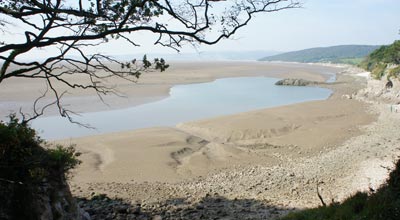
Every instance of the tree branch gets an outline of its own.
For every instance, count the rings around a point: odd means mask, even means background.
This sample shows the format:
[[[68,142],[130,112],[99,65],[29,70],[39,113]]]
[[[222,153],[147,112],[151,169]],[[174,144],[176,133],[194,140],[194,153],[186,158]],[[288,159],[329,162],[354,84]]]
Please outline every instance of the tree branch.
[[[63,107],[61,99],[65,91],[59,91],[55,85],[60,83],[70,89],[87,89],[95,91],[99,98],[108,94],[117,94],[115,87],[108,86],[105,80],[109,78],[116,77],[135,83],[142,73],[152,71],[164,71],[168,66],[163,59],[156,59],[149,61],[145,55],[142,60],[133,60],[129,62],[118,61],[109,56],[101,54],[86,54],[86,48],[104,44],[111,40],[121,39],[136,47],[140,46],[130,33],[152,32],[157,38],[154,44],[178,50],[185,44],[197,45],[202,44],[212,45],[230,37],[252,20],[255,14],[272,12],[301,7],[301,2],[294,0],[244,0],[230,1],[208,0],[184,0],[180,1],[160,0],[114,0],[100,1],[80,0],[73,4],[69,1],[55,0],[16,0],[14,1],[0,1],[0,30],[5,30],[9,24],[20,23],[26,26],[21,35],[25,36],[24,40],[18,40],[11,42],[0,42],[0,83],[9,78],[22,78],[45,79],[47,88],[46,94],[53,93],[55,100],[49,104],[56,104],[60,115],[72,121],[68,111]],[[58,47],[58,53],[48,55],[44,61],[36,59],[26,62],[19,59],[21,55],[30,53],[32,49],[44,49]],[[33,102],[34,108],[33,119],[42,115],[47,105],[41,110],[36,108],[37,104],[43,97],[41,96]],[[87,83],[74,82],[66,76],[79,74],[87,78]],[[219,8],[227,8],[222,13]]]

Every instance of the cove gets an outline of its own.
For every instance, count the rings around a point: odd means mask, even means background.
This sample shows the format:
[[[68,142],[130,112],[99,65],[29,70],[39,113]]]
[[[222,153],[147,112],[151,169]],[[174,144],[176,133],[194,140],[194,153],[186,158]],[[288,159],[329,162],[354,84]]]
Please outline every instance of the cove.
[[[88,124],[96,129],[90,129],[71,123],[66,119],[59,116],[44,117],[36,120],[32,123],[32,127],[39,131],[39,135],[47,140],[77,137],[123,131],[144,128],[164,126],[174,126],[178,123],[243,112],[260,109],[291,104],[315,100],[322,100],[326,99],[331,95],[332,91],[328,89],[312,87],[275,86],[274,83],[280,79],[275,78],[260,77],[240,77],[236,78],[228,78],[218,79],[212,82],[183,85],[177,85],[171,88],[169,97],[162,100],[129,108],[106,111],[85,113],[73,118],[83,124]]]

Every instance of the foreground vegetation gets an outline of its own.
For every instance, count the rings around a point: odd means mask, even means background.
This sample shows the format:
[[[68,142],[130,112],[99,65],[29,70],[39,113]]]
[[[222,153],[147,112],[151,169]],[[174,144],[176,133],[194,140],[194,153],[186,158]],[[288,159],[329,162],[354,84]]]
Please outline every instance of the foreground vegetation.
[[[379,188],[376,192],[359,192],[347,199],[341,203],[335,203],[328,206],[311,209],[289,214],[289,215],[280,220],[396,220],[400,219],[400,159],[396,164],[395,169],[390,173],[389,178],[386,183]]]
[[[78,154],[73,147],[54,146],[50,146],[36,135],[36,132],[25,123],[20,123],[15,116],[11,116],[9,123],[0,122],[0,219],[39,219],[39,216],[43,215],[43,204],[47,203],[50,206],[57,203],[57,196],[64,190],[66,194],[70,193],[65,180],[68,171],[76,166],[80,162],[77,158]],[[61,217],[62,213],[56,213],[53,209],[49,215],[56,217]],[[66,198],[59,198],[65,201]],[[69,202],[69,208],[72,208]],[[62,210],[57,211],[62,212]]]
[[[359,66],[371,72],[372,76],[377,79],[380,79],[386,74],[388,78],[393,77],[397,77],[400,73],[400,39],[392,44],[387,46],[383,46],[378,49],[374,51],[369,55],[361,62]]]
[[[262,61],[284,61],[291,62],[314,63],[319,62],[340,63],[356,65],[360,63],[364,57],[373,51],[379,48],[379,46],[357,45],[342,45],[340,46],[314,48],[297,51],[285,53],[267,57],[260,59]]]

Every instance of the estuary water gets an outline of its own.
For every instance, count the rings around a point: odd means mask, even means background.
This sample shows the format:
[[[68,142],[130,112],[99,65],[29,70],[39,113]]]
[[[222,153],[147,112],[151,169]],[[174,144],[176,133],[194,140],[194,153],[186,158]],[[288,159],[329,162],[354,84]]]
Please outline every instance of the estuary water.
[[[45,117],[34,120],[32,127],[38,130],[40,136],[48,140],[69,138],[108,133],[143,128],[166,126],[173,126],[179,123],[184,122],[237,113],[266,108],[291,104],[315,100],[321,100],[326,99],[331,95],[332,91],[328,89],[312,87],[275,86],[274,83],[279,80],[275,78],[261,77],[239,77],[237,78],[228,78],[218,79],[212,82],[183,85],[177,85],[171,88],[169,97],[162,100],[129,108],[107,111],[84,113],[79,116],[75,116],[74,120],[78,121],[83,124],[87,124],[95,129],[90,129],[71,123],[66,119],[59,116]]]

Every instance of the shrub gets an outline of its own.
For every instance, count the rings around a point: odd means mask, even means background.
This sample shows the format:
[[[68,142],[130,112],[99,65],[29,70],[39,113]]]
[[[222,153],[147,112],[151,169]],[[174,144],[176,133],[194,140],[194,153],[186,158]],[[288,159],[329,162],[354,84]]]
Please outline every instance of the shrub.
[[[373,76],[377,79],[380,79],[384,74],[387,64],[392,64],[399,65],[400,63],[400,40],[396,40],[393,44],[385,46],[383,46],[378,49],[374,51],[363,60],[358,66],[372,72]],[[398,75],[398,69],[396,70],[392,70],[396,72],[391,73],[391,72],[388,74],[392,74],[397,73]]]
[[[49,186],[55,183],[59,184],[64,182],[66,177],[66,173],[81,162],[76,158],[80,155],[75,150],[73,146],[68,147],[64,147],[60,145],[54,146],[49,145],[36,134],[35,130],[31,128],[25,123],[19,122],[15,115],[11,115],[9,122],[0,122],[0,218],[31,219],[27,217],[35,204],[38,192],[43,190],[43,186]]]
[[[374,78],[377,79],[381,79],[383,75],[384,76],[387,65],[387,64],[380,63],[376,65],[377,66],[373,68],[371,73]]]
[[[400,66],[397,66],[397,67],[390,69],[389,74],[389,76],[394,76],[392,77],[398,78],[400,74]]]
[[[81,162],[76,158],[80,155],[75,150],[73,146],[65,147],[58,145],[54,147],[48,144],[43,140],[37,136],[35,130],[31,128],[25,123],[20,123],[16,117],[12,115],[8,123],[0,122],[0,177],[15,182],[39,182],[43,181],[51,175],[56,174],[62,175],[70,170]],[[32,175],[41,173],[43,175]]]

